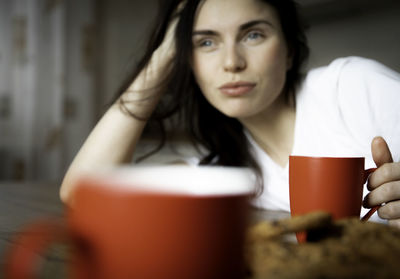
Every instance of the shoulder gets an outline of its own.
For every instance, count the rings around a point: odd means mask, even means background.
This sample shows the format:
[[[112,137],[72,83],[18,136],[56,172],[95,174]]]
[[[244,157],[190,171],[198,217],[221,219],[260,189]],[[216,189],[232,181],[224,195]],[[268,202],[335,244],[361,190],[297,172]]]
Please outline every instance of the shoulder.
[[[399,105],[400,98],[400,74],[380,63],[374,60],[358,57],[347,57],[334,60],[328,67],[326,71],[331,73],[333,82],[340,107],[350,106],[355,104],[359,107],[364,105],[366,110],[371,112],[389,109],[396,104]]]
[[[400,151],[400,140],[399,136],[400,124],[400,74],[384,65],[374,60],[356,57],[349,57],[338,61],[337,67],[340,68],[337,78],[337,89],[338,111],[349,129],[363,137],[360,141],[366,139],[369,144],[373,137],[379,135],[384,137],[388,143],[394,157],[399,161]]]
[[[332,72],[336,73],[336,77],[338,84],[340,90],[344,90],[348,87],[352,88],[373,88],[378,85],[394,85],[400,81],[400,74],[391,69],[379,62],[374,60],[358,57],[347,57],[338,59],[332,62],[330,66]]]
[[[310,109],[316,110],[325,116],[330,121],[331,125],[335,124],[345,130],[360,142],[365,142],[365,146],[369,147],[370,141],[374,136],[381,135],[393,145],[400,145],[399,133],[400,123],[400,74],[395,71],[376,61],[359,57],[346,57],[336,59],[326,66],[313,69],[309,72],[300,91],[300,103]]]
[[[329,64],[328,69],[329,69],[333,71],[337,71],[339,73],[344,70],[353,70],[357,72],[362,71],[362,72],[369,71],[384,71],[388,70],[391,71],[390,69],[381,63],[375,60],[367,58],[355,56],[351,56],[347,57],[344,57],[338,58],[334,60]]]
[[[389,100],[393,98],[399,99],[400,89],[400,74],[375,60],[353,56],[335,59],[327,66],[311,69],[304,80],[303,87],[309,90],[318,92],[318,94],[329,95],[335,99],[345,98],[352,96],[355,98],[361,98],[365,97],[372,98],[379,98],[383,97]]]
[[[314,82],[322,82],[325,84],[329,84],[338,86],[350,81],[350,83],[355,84],[354,81],[361,80],[369,81],[371,77],[374,80],[383,77],[395,80],[400,81],[400,74],[377,61],[366,58],[354,56],[349,57],[344,57],[333,60],[329,65],[312,69],[308,72],[306,80],[310,79]]]

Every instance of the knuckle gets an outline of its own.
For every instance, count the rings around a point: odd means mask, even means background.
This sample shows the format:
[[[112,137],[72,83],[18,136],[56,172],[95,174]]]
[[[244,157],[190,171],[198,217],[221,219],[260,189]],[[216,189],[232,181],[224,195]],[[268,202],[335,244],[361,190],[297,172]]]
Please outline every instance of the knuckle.
[[[369,206],[374,206],[378,205],[382,203],[382,199],[381,196],[383,196],[378,194],[380,193],[373,192],[372,191],[369,195],[368,199],[367,199]]]
[[[394,181],[396,182],[390,182],[385,184],[378,188],[381,192],[382,197],[383,196],[385,200],[381,202],[386,202],[398,200],[400,199],[400,182],[398,181]]]
[[[382,218],[385,219],[389,219],[400,218],[400,210],[399,203],[398,201],[396,202],[390,202],[381,207],[378,211],[378,215]]]
[[[392,193],[391,184],[389,183],[387,184],[382,185],[373,191],[368,194],[371,196],[369,200],[375,204],[380,204],[391,201],[392,199],[393,194]]]
[[[382,176],[385,181],[386,179],[386,181],[392,177],[393,169],[392,164],[388,163],[384,163],[386,164],[382,165],[381,170],[381,176]]]
[[[390,218],[388,213],[389,213],[388,205],[384,205],[386,206],[382,206],[379,210],[378,208],[378,213],[379,217],[384,219],[388,219]]]
[[[395,190],[395,184],[393,183],[388,183],[386,184],[381,186],[383,194],[386,198],[387,199],[389,200],[393,195]]]

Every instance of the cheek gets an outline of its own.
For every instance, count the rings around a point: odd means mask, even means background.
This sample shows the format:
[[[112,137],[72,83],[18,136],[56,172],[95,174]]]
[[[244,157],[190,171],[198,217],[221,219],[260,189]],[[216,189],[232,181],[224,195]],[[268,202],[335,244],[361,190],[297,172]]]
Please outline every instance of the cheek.
[[[202,79],[203,74],[201,73],[203,72],[202,70],[203,66],[201,62],[199,62],[200,60],[199,58],[195,56],[193,59],[192,64],[192,68],[193,74],[197,83],[200,84]]]
[[[195,56],[193,59],[192,68],[193,73],[196,81],[200,88],[203,92],[211,85],[212,81],[213,73],[211,72],[212,68],[211,66],[210,68],[210,63],[206,63],[204,62],[208,60],[203,57],[199,57]]]
[[[267,49],[261,53],[257,54],[258,61],[264,61],[264,63],[258,63],[259,66],[264,68],[264,70],[270,72],[270,74],[279,74],[286,73],[289,68],[288,53],[286,45],[282,43],[282,40],[276,40],[271,42]]]
[[[271,93],[275,92],[275,93],[279,94],[283,88],[286,81],[286,77],[288,68],[288,62],[286,52],[281,49],[276,48],[262,58],[267,62],[260,65],[259,71],[263,77],[263,82],[267,88],[268,91],[272,91]]]

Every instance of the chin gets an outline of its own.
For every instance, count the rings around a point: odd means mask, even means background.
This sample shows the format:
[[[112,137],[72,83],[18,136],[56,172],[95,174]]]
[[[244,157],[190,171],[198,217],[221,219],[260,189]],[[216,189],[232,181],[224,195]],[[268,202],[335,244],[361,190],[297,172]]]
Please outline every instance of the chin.
[[[232,118],[243,119],[253,117],[258,114],[265,109],[265,101],[253,98],[236,98],[238,99],[233,99],[228,102],[221,103],[214,106],[218,110],[225,115]]]
[[[236,109],[224,110],[220,111],[225,115],[229,117],[239,119],[251,117],[254,113],[254,111],[249,111],[242,108],[240,109]]]

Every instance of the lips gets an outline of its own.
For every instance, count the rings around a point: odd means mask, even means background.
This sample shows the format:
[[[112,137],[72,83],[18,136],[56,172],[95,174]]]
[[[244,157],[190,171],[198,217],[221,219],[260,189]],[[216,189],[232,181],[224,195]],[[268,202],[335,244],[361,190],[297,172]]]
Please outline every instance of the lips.
[[[256,84],[251,82],[247,82],[239,81],[241,82],[227,83],[218,88],[224,94],[230,96],[241,96],[246,94],[252,90],[256,85]]]

